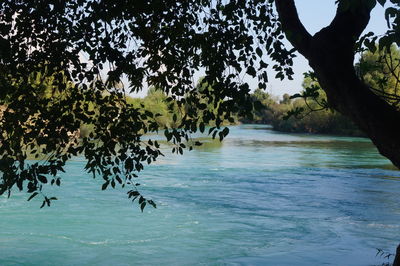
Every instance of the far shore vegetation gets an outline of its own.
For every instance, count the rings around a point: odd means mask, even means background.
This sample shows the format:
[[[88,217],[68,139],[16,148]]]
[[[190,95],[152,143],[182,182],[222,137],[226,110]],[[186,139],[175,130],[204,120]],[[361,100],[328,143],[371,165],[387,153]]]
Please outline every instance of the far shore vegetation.
[[[254,110],[252,119],[235,116],[234,121],[224,121],[223,125],[246,124],[266,124],[271,125],[273,130],[291,133],[304,133],[327,134],[349,136],[365,136],[351,121],[344,116],[327,108],[320,109],[316,100],[292,99],[288,94],[284,94],[282,99],[276,96],[270,94],[261,89],[256,89],[251,95],[252,99],[259,102],[257,110]],[[161,128],[172,128],[178,126],[180,119],[184,113],[177,105],[170,104],[167,100],[168,96],[163,92],[154,88],[149,88],[147,95],[143,98],[139,98],[127,97],[127,103],[131,104],[135,107],[143,106],[147,110],[157,115],[156,120]],[[89,135],[91,131],[91,125],[85,125],[80,128],[80,133],[81,137],[85,137]],[[302,108],[303,112],[289,117],[288,113]],[[308,86],[312,82],[309,78],[305,78],[303,85]],[[212,109],[212,104],[207,108]],[[205,125],[209,127],[214,125]],[[321,89],[320,93],[323,94]]]
[[[235,116],[230,120],[223,121],[221,125],[248,124],[264,124],[271,125],[273,130],[290,133],[328,134],[346,136],[367,137],[350,119],[329,107],[325,94],[316,80],[314,73],[305,73],[301,92],[294,95],[285,94],[281,97],[270,94],[258,88],[253,91],[250,96],[252,100],[258,108],[254,110],[252,118]],[[400,55],[400,50],[393,45],[389,55],[378,51],[374,53],[370,52],[364,52],[355,67],[361,79],[374,88],[380,88],[374,92],[380,95],[389,94],[399,96],[400,94],[397,90],[393,91],[399,81],[387,68],[387,57],[398,59]],[[136,98],[126,95],[126,103],[135,108],[141,108],[155,114],[155,121],[160,129],[167,128],[178,128],[183,117],[188,107],[180,106],[163,91],[151,86],[144,98]],[[38,91],[37,97],[45,98],[64,97],[59,93],[54,96],[53,79],[46,79],[46,83],[41,81],[43,74],[37,73],[30,76],[30,82],[34,85],[41,86]],[[77,137],[88,137],[93,130],[93,125],[87,124],[81,124],[78,132],[69,132],[69,135]],[[208,110],[216,114],[215,103],[203,102]],[[82,104],[95,113],[97,107],[89,101]],[[0,106],[0,117],[6,108],[8,102],[4,100]],[[201,93],[205,86],[212,86],[199,81],[198,90]],[[215,126],[211,124],[202,126]],[[66,85],[72,87],[71,83]]]

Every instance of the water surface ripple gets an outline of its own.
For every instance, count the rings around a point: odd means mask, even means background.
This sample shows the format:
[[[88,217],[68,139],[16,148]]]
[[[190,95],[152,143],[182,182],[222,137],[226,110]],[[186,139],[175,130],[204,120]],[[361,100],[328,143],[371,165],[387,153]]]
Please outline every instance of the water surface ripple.
[[[69,164],[63,178],[62,188],[49,191],[60,199],[50,208],[39,209],[40,203],[38,199],[26,203],[26,194],[16,193],[9,199],[0,196],[0,265],[252,265],[380,265],[388,260],[375,257],[376,247],[392,252],[400,240],[400,173],[393,168],[388,160],[380,156],[368,140],[359,138],[284,134],[274,132],[264,126],[243,125],[232,128],[228,139],[222,143],[209,142],[197,149],[182,156],[170,155],[144,170],[141,176],[143,194],[157,201],[158,209],[146,208],[143,214],[127,200],[124,190],[100,191],[101,180],[94,180],[83,171],[84,163],[78,158]]]

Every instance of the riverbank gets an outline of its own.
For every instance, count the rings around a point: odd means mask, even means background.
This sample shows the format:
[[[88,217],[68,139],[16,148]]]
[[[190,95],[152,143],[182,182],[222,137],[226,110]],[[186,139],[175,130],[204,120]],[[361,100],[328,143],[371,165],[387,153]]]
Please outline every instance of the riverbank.
[[[267,124],[272,125],[273,130],[288,133],[300,133],[323,134],[340,136],[367,137],[349,118],[339,113],[327,108],[321,108],[316,101],[312,101],[306,102],[302,99],[298,99],[294,100],[290,99],[289,95],[284,95],[283,100],[279,100],[275,97],[257,88],[252,95],[253,101],[262,104],[258,110],[254,110],[254,114],[252,119],[240,118],[241,123],[258,124]]]

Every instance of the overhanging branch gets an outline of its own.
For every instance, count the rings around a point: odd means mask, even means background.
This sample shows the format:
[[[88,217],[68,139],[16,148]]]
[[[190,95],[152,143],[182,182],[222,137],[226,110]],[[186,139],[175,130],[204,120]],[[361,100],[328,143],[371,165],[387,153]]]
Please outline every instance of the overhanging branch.
[[[282,26],[287,38],[296,49],[302,54],[306,57],[309,53],[310,44],[312,37],[301,22],[299,18],[297,10],[295,5],[294,0],[277,0],[275,1],[280,20]]]
[[[337,38],[336,41],[337,45],[343,44],[350,45],[353,49],[355,43],[365,29],[370,19],[370,14],[375,5],[376,4],[371,4],[371,1],[353,0],[348,0],[339,2],[336,14],[330,25],[323,30],[329,31],[329,33],[332,37]],[[338,41],[343,42],[338,44]]]

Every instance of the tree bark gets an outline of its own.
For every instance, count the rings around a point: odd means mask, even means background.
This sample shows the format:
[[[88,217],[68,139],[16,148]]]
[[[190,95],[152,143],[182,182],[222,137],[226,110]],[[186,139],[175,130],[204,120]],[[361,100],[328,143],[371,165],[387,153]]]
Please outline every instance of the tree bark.
[[[393,266],[400,266],[400,245],[399,245],[396,250],[395,258],[394,259]]]
[[[373,6],[368,6],[365,1],[353,0],[358,6],[354,8],[343,9],[339,6],[335,17],[329,26],[312,36],[306,30],[299,20],[295,5],[294,0],[276,0],[276,5],[282,26],[291,43],[309,62],[315,73],[322,88],[326,92],[328,101],[333,108],[352,119],[359,128],[364,131],[376,146],[381,154],[389,159],[396,167],[400,168],[400,112],[371,91],[358,77],[354,68],[354,51],[356,42],[368,23]]]

